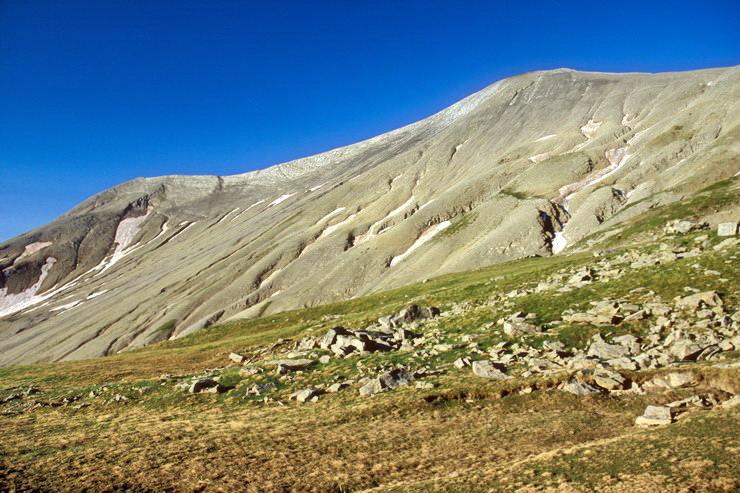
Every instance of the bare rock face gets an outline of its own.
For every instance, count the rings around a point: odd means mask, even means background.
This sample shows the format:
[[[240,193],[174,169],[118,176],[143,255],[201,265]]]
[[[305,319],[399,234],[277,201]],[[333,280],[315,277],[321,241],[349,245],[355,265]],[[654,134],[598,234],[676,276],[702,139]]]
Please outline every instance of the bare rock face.
[[[0,245],[0,365],[95,357],[178,337],[224,321],[346,299],[444,274],[526,257],[556,254],[592,234],[621,223],[647,208],[681,198],[736,173],[727,163],[737,159],[739,67],[678,73],[646,74],[583,73],[565,69],[529,73],[496,83],[429,118],[363,142],[258,171],[234,176],[171,176],[133,180],[95,195],[54,221]]]

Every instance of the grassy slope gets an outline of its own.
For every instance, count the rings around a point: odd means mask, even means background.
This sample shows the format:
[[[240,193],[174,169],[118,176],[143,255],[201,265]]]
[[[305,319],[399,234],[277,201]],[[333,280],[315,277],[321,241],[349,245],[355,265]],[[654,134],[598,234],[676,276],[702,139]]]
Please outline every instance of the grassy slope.
[[[32,384],[50,392],[38,398],[46,402],[74,396],[89,407],[41,407],[16,416],[0,416],[4,436],[0,450],[0,476],[3,489],[12,487],[69,490],[113,488],[199,490],[359,490],[369,488],[408,490],[499,490],[549,487],[566,491],[597,488],[607,491],[676,490],[686,483],[701,491],[721,491],[739,487],[737,411],[693,411],[675,425],[657,430],[637,430],[632,423],[646,405],[664,403],[693,394],[691,389],[654,395],[577,397],[548,389],[566,376],[517,378],[501,382],[482,380],[449,364],[469,351],[462,347],[421,362],[410,353],[393,353],[334,361],[288,380],[269,373],[240,378],[235,367],[221,372],[221,381],[237,388],[224,395],[190,395],[155,378],[160,374],[194,375],[227,363],[232,349],[249,356],[283,338],[298,339],[308,334],[319,335],[336,324],[360,328],[411,303],[457,308],[452,315],[427,323],[426,330],[439,329],[441,341],[458,342],[463,335],[482,334],[476,341],[483,350],[508,338],[490,323],[519,309],[537,313],[539,322],[547,326],[567,308],[587,307],[588,302],[610,296],[641,302],[633,287],[646,287],[667,300],[685,293],[684,286],[720,291],[731,314],[737,308],[737,250],[716,252],[710,249],[703,256],[627,273],[614,281],[591,284],[567,293],[543,292],[515,298],[509,307],[490,298],[520,287],[533,286],[550,274],[598,261],[590,253],[524,260],[438,278],[423,283],[358,299],[213,327],[182,339],[103,359],[0,368],[0,389]],[[356,387],[310,404],[280,404],[292,390],[358,376],[358,360],[366,368],[398,363],[433,366],[443,373],[429,379],[437,388],[420,390],[410,386],[369,398],[359,398]],[[727,199],[728,182],[695,200],[649,211],[611,242],[628,244],[675,215],[702,214]],[[596,327],[565,327],[550,330],[547,337],[582,347]],[[738,380],[736,369],[719,370],[699,363],[690,370],[705,379]],[[252,383],[276,381],[268,403],[245,392]],[[599,330],[643,333],[644,322]],[[692,245],[699,232],[672,240],[676,244]],[[534,384],[541,390],[519,396],[515,390]],[[638,381],[650,377],[651,371],[632,376]],[[706,270],[721,271],[725,283]],[[115,403],[114,395],[129,398]],[[710,244],[720,240],[710,234]]]

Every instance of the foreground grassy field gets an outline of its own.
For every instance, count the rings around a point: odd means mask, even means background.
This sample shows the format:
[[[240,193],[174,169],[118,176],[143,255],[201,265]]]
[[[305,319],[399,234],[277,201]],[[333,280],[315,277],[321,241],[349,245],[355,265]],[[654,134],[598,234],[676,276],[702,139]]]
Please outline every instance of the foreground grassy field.
[[[0,489],[4,491],[525,491],[737,491],[740,487],[738,406],[731,406],[740,388],[739,350],[728,349],[709,359],[619,371],[640,390],[573,395],[557,388],[572,377],[592,383],[592,374],[565,367],[532,373],[516,352],[535,352],[555,341],[569,353],[585,352],[595,333],[607,337],[631,334],[646,341],[653,333],[665,338],[668,329],[656,330],[656,315],[605,325],[563,322],[564,315],[589,309],[592,303],[607,299],[642,308],[658,302],[670,305],[692,293],[713,291],[722,299],[719,308],[682,312],[673,307],[675,326],[686,332],[731,329],[703,322],[738,313],[738,247],[706,230],[646,240],[644,236],[674,217],[675,207],[654,210],[636,220],[629,231],[601,247],[620,247],[595,257],[592,252],[529,259],[434,279],[420,284],[344,302],[217,326],[178,340],[106,358],[0,369],[0,399],[10,399],[1,406]],[[303,371],[280,375],[264,361],[287,354],[306,336],[320,337],[335,325],[362,328],[411,304],[440,306],[443,316],[409,326],[430,340],[412,349],[330,359]],[[421,387],[411,384],[369,397],[358,394],[363,380],[396,365],[426,371]],[[661,405],[698,395],[713,405],[685,407],[672,424],[648,429],[634,426],[647,405]],[[503,381],[482,378],[452,363],[459,358],[487,359],[498,348],[508,348],[512,358]],[[507,335],[496,321],[516,312],[528,313],[542,331],[524,336]],[[300,403],[288,399],[294,391],[353,380],[344,391],[322,395],[320,401]],[[678,371],[691,375],[692,385],[659,389],[648,387],[653,378]],[[188,383],[208,376],[233,389],[221,394],[187,392]],[[228,359],[232,351],[244,355],[256,371],[248,375]],[[705,201],[690,208],[680,203],[682,218],[718,205]],[[566,279],[585,271],[593,279],[574,283]],[[256,384],[275,384],[257,395],[248,391]],[[316,348],[310,354],[331,356],[331,352]],[[30,386],[44,393],[27,393]]]

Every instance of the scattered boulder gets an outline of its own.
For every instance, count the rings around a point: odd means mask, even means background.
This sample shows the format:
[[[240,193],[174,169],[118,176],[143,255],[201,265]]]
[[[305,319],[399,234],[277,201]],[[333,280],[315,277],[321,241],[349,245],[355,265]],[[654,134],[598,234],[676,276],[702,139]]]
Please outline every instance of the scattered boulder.
[[[316,364],[316,360],[306,359],[279,359],[265,362],[265,365],[277,366],[278,372],[280,374],[297,371],[301,371],[307,369],[307,368]]]
[[[244,356],[234,352],[229,353],[229,359],[233,362],[240,365],[246,362],[247,358]]]
[[[402,310],[396,314],[383,317],[377,320],[381,326],[389,328],[396,328],[413,321],[433,318],[440,315],[440,310],[436,307],[420,307],[414,304]]]
[[[675,372],[664,375],[657,376],[650,380],[644,384],[647,387],[653,387],[669,389],[673,389],[686,387],[696,383],[696,378],[690,373]]]
[[[593,374],[594,382],[600,387],[610,391],[624,389],[627,379],[620,374],[616,372],[603,369],[596,369]]]
[[[211,379],[201,379],[191,384],[188,390],[189,393],[199,393],[203,392],[216,393],[222,393],[227,391],[229,387],[222,386],[217,382]]]
[[[619,344],[612,344],[602,341],[595,341],[590,346],[587,353],[589,355],[595,356],[604,360],[611,360],[625,357],[630,355],[630,349]]]
[[[337,338],[340,336],[351,336],[353,333],[341,326],[337,326],[328,330],[322,339],[319,345],[323,349],[328,349],[337,342]]]
[[[664,231],[668,234],[685,234],[691,232],[691,231],[704,230],[709,228],[709,225],[705,222],[695,222],[684,220],[674,220],[668,222],[664,227]]]
[[[461,369],[471,365],[471,361],[469,357],[461,357],[463,358],[459,358],[453,362],[453,364],[456,368]]]
[[[694,294],[677,300],[675,306],[679,308],[691,310],[697,310],[702,307],[707,306],[705,307],[722,306],[722,301],[718,294],[714,291],[707,291]]]
[[[673,422],[672,411],[670,407],[664,406],[647,406],[647,407],[643,415],[636,418],[635,424],[639,426],[656,426],[669,424]]]
[[[403,385],[410,383],[415,380],[414,376],[407,368],[397,368],[383,373],[373,379],[363,386],[359,391],[361,395],[371,395],[382,392],[395,389]]]
[[[600,390],[586,383],[580,382],[574,379],[572,379],[559,386],[560,390],[577,395],[582,396],[595,393],[600,393]]]
[[[480,377],[492,379],[507,379],[511,377],[509,377],[495,366],[493,362],[486,360],[482,360],[478,361],[473,361],[471,366],[474,374]]]
[[[259,395],[265,392],[276,388],[276,384],[273,382],[267,382],[269,383],[255,384],[248,389],[247,393],[253,395]]]
[[[321,390],[308,388],[297,392],[293,394],[288,398],[291,400],[295,400],[299,402],[316,402],[319,400],[319,396],[324,394],[325,392]]]

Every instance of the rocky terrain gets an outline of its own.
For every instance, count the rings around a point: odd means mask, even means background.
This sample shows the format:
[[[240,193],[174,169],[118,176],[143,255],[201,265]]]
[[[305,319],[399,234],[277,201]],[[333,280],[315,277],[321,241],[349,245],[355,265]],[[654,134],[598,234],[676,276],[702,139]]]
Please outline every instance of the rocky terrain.
[[[738,169],[740,68],[735,67],[680,73],[650,74],[606,74],[560,70],[530,73],[502,80],[425,120],[357,144],[263,170],[234,176],[175,176],[137,179],[96,195],[50,223],[0,245],[0,364],[37,363],[111,355],[167,340],[176,340],[214,325],[357,298],[444,275],[530,257],[547,257],[592,249],[624,234],[643,213],[666,204],[682,203],[736,176]],[[653,313],[645,303],[665,303],[669,300],[613,300],[616,312],[597,315],[629,318]],[[366,343],[407,349],[416,339],[400,341],[366,326],[367,333],[339,334]],[[514,311],[502,324],[510,331],[541,332],[528,311],[517,317]],[[736,209],[721,207],[702,216],[711,227],[737,220]],[[614,264],[615,273],[652,260],[637,258]],[[589,323],[578,312],[561,316],[562,323]],[[565,279],[543,279],[543,291]],[[501,348],[520,362],[517,348]],[[586,282],[592,273],[574,273]],[[660,357],[645,352],[650,362]],[[665,251],[666,258],[683,254]],[[478,354],[464,356],[478,362]]]
[[[251,491],[303,490],[308,491],[491,491],[735,491],[740,485],[738,418],[740,410],[740,312],[738,308],[738,222],[710,226],[704,219],[737,207],[737,177],[696,195],[693,199],[647,211],[617,235],[605,234],[605,248],[541,258],[531,258],[446,276],[344,302],[217,325],[179,339],[100,359],[0,369],[0,415],[7,438],[0,450],[0,470],[4,488],[61,490],[106,489],[217,491],[236,488]]]

